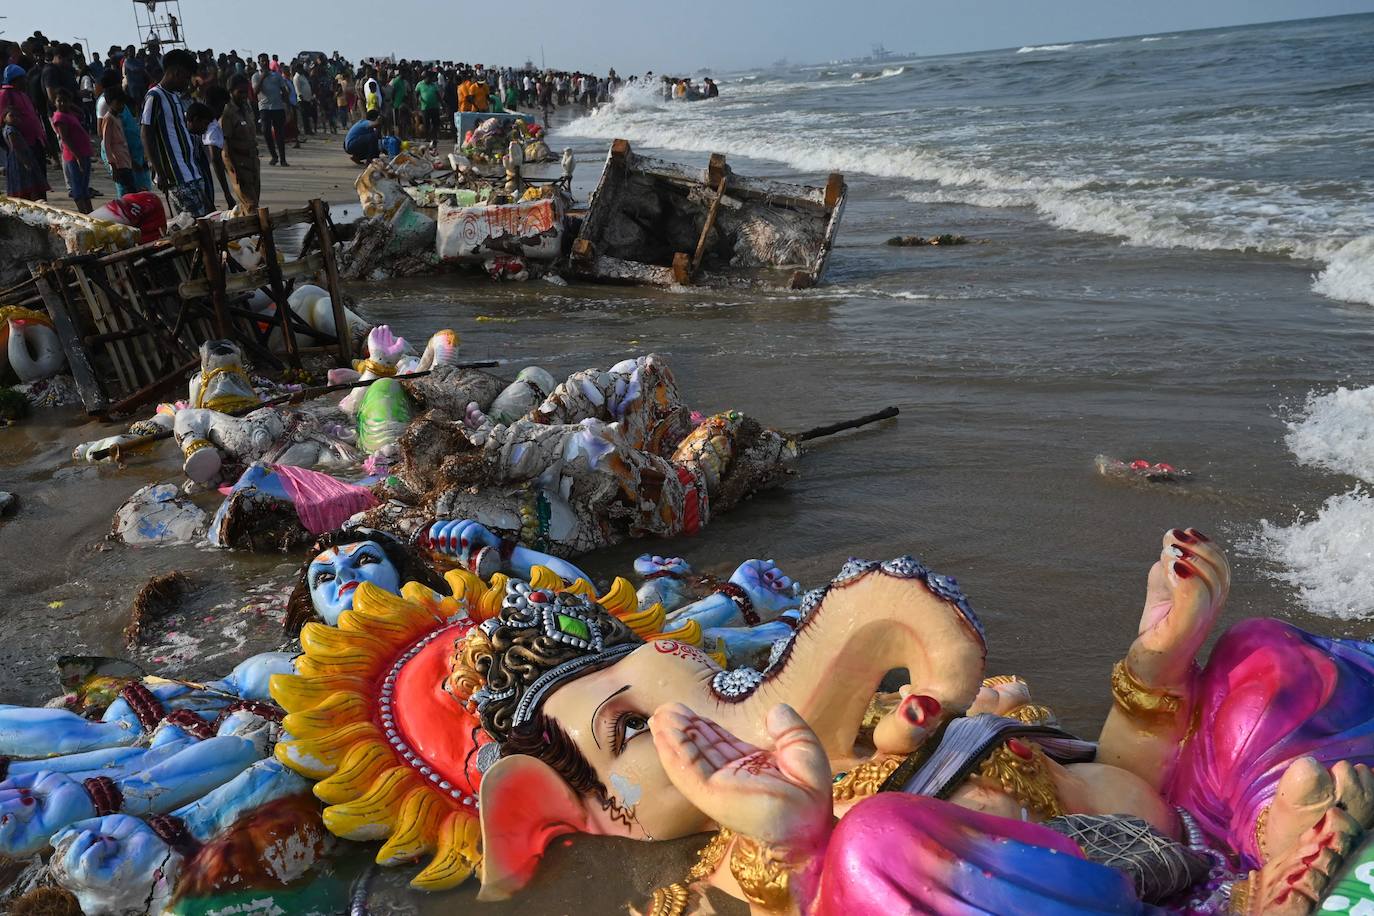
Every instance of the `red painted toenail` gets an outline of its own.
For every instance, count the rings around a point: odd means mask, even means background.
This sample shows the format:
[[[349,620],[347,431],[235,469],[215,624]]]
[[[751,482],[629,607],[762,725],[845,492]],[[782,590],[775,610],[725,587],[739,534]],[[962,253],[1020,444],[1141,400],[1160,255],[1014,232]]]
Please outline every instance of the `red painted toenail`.
[[[1193,543],[1194,541],[1193,537],[1186,532],[1180,529],[1173,529],[1170,534],[1176,539],[1186,543]]]
[[[1033,750],[1025,743],[1015,738],[1011,738],[1005,743],[1008,749],[1017,756],[1029,761],[1033,756]]]
[[[1190,532],[1195,539],[1200,542],[1206,543],[1210,541],[1210,539],[1202,533],[1195,529],[1191,529]]]
[[[1179,578],[1184,579],[1190,578],[1194,574],[1192,569],[1184,563],[1175,561],[1173,564],[1173,571]]]

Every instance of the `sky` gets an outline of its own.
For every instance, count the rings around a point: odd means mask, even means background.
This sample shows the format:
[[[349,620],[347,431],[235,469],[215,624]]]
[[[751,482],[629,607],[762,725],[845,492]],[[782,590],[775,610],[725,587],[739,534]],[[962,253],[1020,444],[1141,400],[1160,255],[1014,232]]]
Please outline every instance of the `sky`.
[[[641,0],[522,0],[479,3],[425,0],[292,0],[286,2],[182,0],[180,17],[192,47],[276,52],[288,57],[301,50],[340,51],[350,59],[391,54],[414,59],[447,59],[500,64],[532,61],[564,69],[675,72],[743,69],[785,58],[799,64],[867,55],[876,42],[897,53],[928,55],[1374,11],[1374,0],[1153,0],[1149,3],[1094,0],[971,0],[955,3],[920,0],[856,0],[838,5],[831,0],[694,0],[671,4]],[[38,29],[53,39],[85,39],[98,51],[136,41],[135,4],[129,0],[64,0],[60,3],[0,3],[0,39],[21,40]]]

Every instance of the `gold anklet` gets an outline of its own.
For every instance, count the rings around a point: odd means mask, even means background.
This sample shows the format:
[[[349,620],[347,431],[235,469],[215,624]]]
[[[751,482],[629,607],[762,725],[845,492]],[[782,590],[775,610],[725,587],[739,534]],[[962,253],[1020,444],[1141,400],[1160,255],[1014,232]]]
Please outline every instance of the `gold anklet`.
[[[1122,659],[1112,669],[1111,686],[1114,702],[1124,713],[1135,717],[1146,718],[1175,715],[1182,706],[1183,698],[1169,691],[1144,686],[1130,670],[1126,660]]]
[[[997,784],[1027,810],[1045,820],[1064,814],[1044,752],[1033,742],[1011,739],[992,752],[979,767],[979,775]],[[1016,743],[1017,750],[1013,749],[1012,741]]]

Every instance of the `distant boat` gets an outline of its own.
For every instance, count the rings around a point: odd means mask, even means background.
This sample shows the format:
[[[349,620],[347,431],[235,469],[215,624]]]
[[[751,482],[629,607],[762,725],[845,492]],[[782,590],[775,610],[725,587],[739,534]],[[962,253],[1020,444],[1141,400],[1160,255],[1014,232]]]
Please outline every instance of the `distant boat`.
[[[915,51],[905,54],[888,51],[881,42],[872,46],[872,51],[869,56],[846,59],[832,62],[832,64],[851,65],[878,64],[915,59],[918,55]]]

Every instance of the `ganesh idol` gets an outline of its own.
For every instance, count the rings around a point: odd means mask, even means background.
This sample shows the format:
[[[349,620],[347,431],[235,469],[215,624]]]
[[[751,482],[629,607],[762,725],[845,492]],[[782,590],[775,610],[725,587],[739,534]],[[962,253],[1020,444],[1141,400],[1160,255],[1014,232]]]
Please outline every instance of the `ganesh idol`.
[[[795,631],[775,646],[763,670],[724,670],[700,649],[670,638],[645,638],[588,592],[537,568],[535,581],[465,579],[456,600],[480,611],[466,620],[435,626],[416,608],[363,584],[326,646],[305,626],[306,658],[271,684],[293,738],[278,745],[278,759],[316,782],[327,828],[343,838],[383,841],[379,862],[425,861],[414,885],[435,890],[478,875],[484,899],[510,898],[538,878],[540,859],[553,838],[575,832],[661,841],[715,830],[689,875],[655,893],[645,910],[661,916],[686,912],[707,885],[747,901],[755,913],[1311,913],[1374,817],[1374,645],[1315,636],[1275,620],[1246,620],[1224,633],[1201,668],[1197,658],[1226,599],[1230,574],[1224,553],[1197,530],[1169,531],[1149,577],[1140,629],[1108,681],[1113,707],[1095,744],[1064,732],[1017,678],[985,676],[986,634],[956,582],[907,557],[880,564],[851,560],[829,586],[806,594]],[[894,668],[909,673],[896,698],[874,694]],[[394,624],[376,627],[383,601]]]

